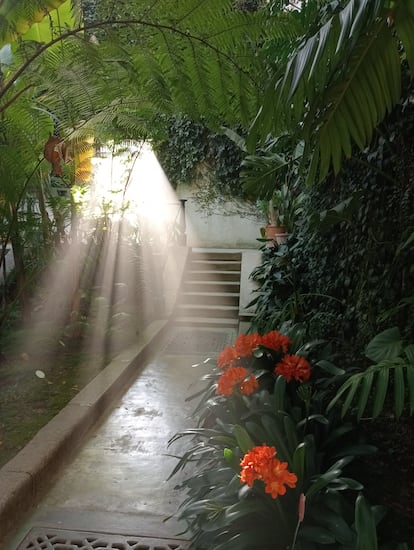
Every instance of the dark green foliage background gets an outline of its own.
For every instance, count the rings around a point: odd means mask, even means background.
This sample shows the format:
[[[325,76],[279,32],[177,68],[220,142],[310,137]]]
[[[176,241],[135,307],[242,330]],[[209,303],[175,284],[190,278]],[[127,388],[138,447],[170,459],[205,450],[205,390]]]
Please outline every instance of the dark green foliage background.
[[[330,177],[321,185],[310,189],[308,202],[300,227],[290,240],[283,256],[282,279],[277,279],[276,271],[260,286],[258,301],[261,313],[255,320],[256,329],[264,330],[282,293],[282,301],[290,300],[289,316],[295,321],[304,321],[311,336],[331,339],[342,352],[346,351],[352,359],[359,357],[368,341],[378,332],[390,326],[398,325],[406,338],[414,342],[414,318],[412,304],[399,304],[402,299],[410,300],[414,295],[414,242],[400,247],[414,231],[414,117],[413,91],[412,87],[406,95],[407,99],[398,106],[376,133],[376,138],[370,148],[347,161],[337,178]],[[324,231],[314,221],[322,213],[353,195],[360,196],[358,207],[349,218]],[[274,265],[281,266],[280,250],[265,249],[264,264],[255,274],[259,278]],[[279,316],[280,322],[287,319]]]

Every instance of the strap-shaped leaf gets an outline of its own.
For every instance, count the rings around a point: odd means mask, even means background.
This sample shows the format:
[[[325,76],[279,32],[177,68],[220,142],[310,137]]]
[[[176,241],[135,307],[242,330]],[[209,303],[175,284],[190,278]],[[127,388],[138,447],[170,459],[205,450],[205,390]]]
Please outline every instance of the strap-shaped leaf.
[[[305,461],[306,451],[305,447],[306,443],[303,442],[298,445],[293,454],[292,462],[292,466],[293,470],[301,481],[304,479],[305,467]]]
[[[296,425],[292,419],[288,414],[284,414],[282,418],[283,418],[283,424],[288,444],[290,450],[296,449],[298,443],[298,439],[296,429]]]
[[[362,377],[352,377],[351,379],[352,381],[348,394],[343,404],[341,413],[342,417],[345,416],[345,415],[349,408],[352,402],[357,391]]]
[[[275,445],[276,449],[282,460],[284,460],[290,463],[292,462],[292,453],[288,447],[286,441],[286,437],[285,430],[283,424],[283,420],[275,416],[263,415],[262,419],[262,423],[268,435],[264,443]]]
[[[378,546],[377,533],[376,528],[375,519],[370,506],[368,502],[363,495],[359,495],[356,500],[355,509],[355,524],[357,535],[357,541],[356,550],[377,550]]]
[[[336,541],[342,545],[349,546],[352,542],[355,535],[345,519],[335,511],[335,512],[324,506],[320,506],[315,509],[315,516],[320,524],[322,526],[326,527],[335,537]]]
[[[305,126],[318,129],[313,132],[314,138],[319,147],[316,154],[320,156],[319,165],[319,178],[323,180],[332,165],[336,174],[341,166],[342,156],[349,156],[351,152],[351,142],[355,143],[361,148],[367,145],[371,139],[374,128],[384,117],[387,111],[398,100],[400,91],[400,60],[394,39],[384,20],[371,28],[371,32],[362,35],[355,47],[346,71],[334,86],[330,87],[318,103],[320,107],[317,121],[311,114],[305,121]]]
[[[396,366],[394,370],[394,407],[395,415],[398,419],[400,417],[404,408],[405,398],[404,368],[403,366]]]
[[[412,7],[412,2],[408,0],[399,3],[399,8],[396,12],[395,24],[398,35],[402,43],[410,69],[414,74],[414,11]],[[411,3],[411,9],[409,8]]]
[[[286,381],[283,376],[278,376],[275,383],[274,388],[273,397],[274,411],[276,412],[284,409],[285,400],[286,392]]]
[[[409,400],[409,404],[410,414],[411,416],[414,412],[414,363],[407,365],[406,370],[408,386]]]
[[[365,375],[362,379],[361,389],[359,395],[357,407],[357,418],[359,422],[364,413],[368,400],[371,390],[374,377],[374,373],[371,370],[365,374]]]
[[[319,526],[305,525],[299,530],[299,538],[313,543],[324,544],[334,544],[336,541],[335,537],[329,530]]]
[[[407,358],[409,363],[414,366],[414,344],[409,344],[411,345],[406,346],[404,350],[404,352]]]
[[[328,403],[327,407],[327,411],[330,411],[346,392],[351,390],[355,382],[358,386],[360,380],[364,373],[359,373],[352,376],[346,380],[338,390],[334,398]]]
[[[253,448],[255,444],[246,430],[240,425],[235,425],[233,431],[235,437],[238,445],[242,452],[246,453]]]
[[[306,497],[311,497],[318,493],[321,490],[330,484],[334,480],[338,479],[343,471],[339,469],[331,470],[318,476],[314,483],[309,488],[306,493]]]
[[[377,377],[376,393],[373,408],[372,415],[375,419],[379,415],[383,408],[385,398],[387,394],[389,381],[389,369],[386,367],[380,370]]]

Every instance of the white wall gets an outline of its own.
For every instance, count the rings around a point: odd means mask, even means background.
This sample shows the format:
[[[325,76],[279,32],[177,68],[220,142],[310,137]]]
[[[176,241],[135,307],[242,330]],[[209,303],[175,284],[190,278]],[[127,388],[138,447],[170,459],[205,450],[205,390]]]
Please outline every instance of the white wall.
[[[254,204],[253,205],[239,201],[228,201],[216,202],[207,208],[201,206],[197,199],[197,192],[186,186],[182,186],[177,189],[178,198],[187,200],[185,207],[187,231],[187,246],[192,247],[221,248],[246,248],[259,249],[260,243],[255,239],[260,238],[260,229],[264,224]]]

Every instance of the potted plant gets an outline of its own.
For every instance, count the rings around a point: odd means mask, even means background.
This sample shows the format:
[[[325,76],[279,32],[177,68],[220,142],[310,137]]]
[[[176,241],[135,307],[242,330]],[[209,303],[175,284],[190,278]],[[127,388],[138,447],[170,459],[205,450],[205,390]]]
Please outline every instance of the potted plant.
[[[288,233],[287,228],[284,222],[285,215],[283,209],[282,197],[279,190],[274,193],[271,199],[267,200],[261,199],[256,202],[259,208],[263,213],[266,219],[267,223],[265,227],[261,228],[261,233],[263,237],[279,244],[285,243]]]
[[[302,205],[304,197],[303,193],[294,194],[295,189],[290,189],[286,182],[277,189],[269,200],[262,199],[257,201],[257,205],[266,217],[267,225],[261,229],[262,236],[267,239],[271,239],[279,244],[283,244],[286,240],[288,236],[293,230],[296,221],[299,215],[302,211]]]

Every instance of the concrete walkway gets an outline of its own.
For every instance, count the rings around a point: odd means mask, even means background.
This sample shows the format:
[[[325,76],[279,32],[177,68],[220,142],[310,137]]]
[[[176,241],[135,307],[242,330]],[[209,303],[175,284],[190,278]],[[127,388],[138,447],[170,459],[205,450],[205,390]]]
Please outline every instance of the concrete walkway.
[[[186,403],[185,398],[193,392],[200,375],[200,369],[191,366],[203,361],[205,357],[217,355],[226,344],[232,342],[236,335],[234,329],[222,328],[209,329],[178,327],[170,327],[154,336],[151,354],[139,361],[125,393],[105,405],[111,413],[89,432],[76,456],[62,468],[55,483],[35,507],[29,517],[17,517],[14,531],[2,548],[12,550],[114,548],[129,550],[187,548],[181,525],[175,516],[183,495],[174,488],[180,478],[167,479],[177,461],[165,455],[170,452],[180,454],[180,448],[167,449],[169,438],[188,425],[193,425],[189,419],[195,403]],[[98,392],[96,379],[89,391]]]

